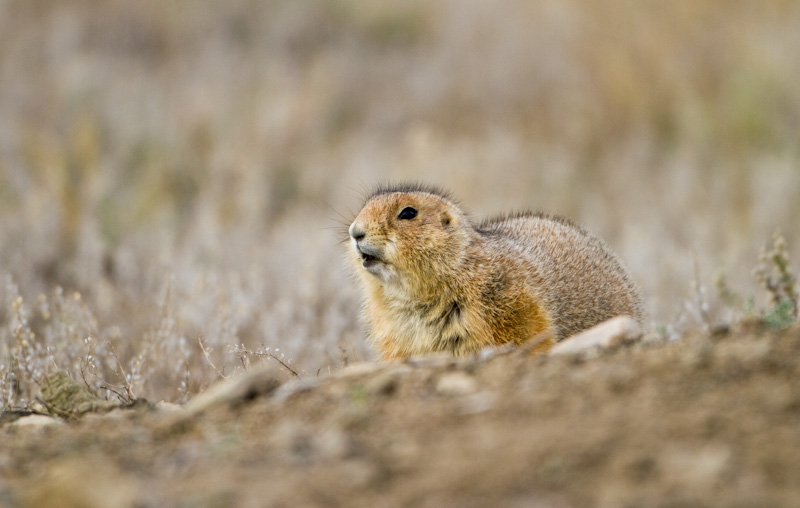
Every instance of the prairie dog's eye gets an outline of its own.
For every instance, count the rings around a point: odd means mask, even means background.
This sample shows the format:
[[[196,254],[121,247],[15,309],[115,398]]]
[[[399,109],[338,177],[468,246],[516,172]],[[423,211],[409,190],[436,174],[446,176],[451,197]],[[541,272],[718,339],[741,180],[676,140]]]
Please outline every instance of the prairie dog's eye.
[[[415,208],[411,207],[405,207],[398,215],[398,219],[405,220],[410,220],[416,217],[418,212]]]

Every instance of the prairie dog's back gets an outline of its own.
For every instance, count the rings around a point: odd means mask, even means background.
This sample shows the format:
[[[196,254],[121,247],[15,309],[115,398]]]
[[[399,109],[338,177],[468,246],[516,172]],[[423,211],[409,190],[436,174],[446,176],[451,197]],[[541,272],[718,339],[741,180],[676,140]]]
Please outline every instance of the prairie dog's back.
[[[477,228],[479,233],[498,248],[512,248],[531,265],[537,284],[545,287],[554,320],[557,324],[559,338],[564,338],[612,317],[625,314],[630,315],[641,322],[643,318],[643,311],[636,286],[619,259],[602,240],[567,219],[542,213],[529,212],[486,221]]]

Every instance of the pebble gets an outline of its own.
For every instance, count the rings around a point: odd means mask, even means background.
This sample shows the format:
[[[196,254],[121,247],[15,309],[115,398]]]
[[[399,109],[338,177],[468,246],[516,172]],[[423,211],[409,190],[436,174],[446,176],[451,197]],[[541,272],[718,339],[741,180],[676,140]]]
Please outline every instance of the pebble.
[[[33,414],[28,416],[22,417],[13,422],[11,426],[18,427],[44,427],[52,425],[61,424],[62,422],[55,418],[49,416],[36,414]]]
[[[604,348],[639,340],[643,334],[641,327],[634,319],[628,316],[618,316],[570,337],[558,343],[549,351],[549,355],[572,354],[580,353],[597,347]]]
[[[439,394],[452,396],[455,395],[467,395],[475,393],[478,388],[478,384],[475,378],[460,371],[455,371],[442,374],[439,379],[436,386],[436,390]]]

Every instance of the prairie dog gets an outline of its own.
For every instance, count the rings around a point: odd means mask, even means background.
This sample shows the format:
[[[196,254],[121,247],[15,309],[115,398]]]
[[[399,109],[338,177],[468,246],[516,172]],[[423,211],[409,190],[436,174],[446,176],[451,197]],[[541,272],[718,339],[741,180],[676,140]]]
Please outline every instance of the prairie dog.
[[[364,289],[363,308],[370,337],[383,360],[396,360],[437,352],[445,352],[464,357],[487,347],[510,343],[520,345],[536,338],[545,350],[554,343],[617,315],[629,315],[642,323],[643,311],[638,289],[617,257],[603,241],[567,219],[533,211],[509,215],[474,223],[447,192],[420,184],[380,188],[371,194],[350,226],[350,258]]]

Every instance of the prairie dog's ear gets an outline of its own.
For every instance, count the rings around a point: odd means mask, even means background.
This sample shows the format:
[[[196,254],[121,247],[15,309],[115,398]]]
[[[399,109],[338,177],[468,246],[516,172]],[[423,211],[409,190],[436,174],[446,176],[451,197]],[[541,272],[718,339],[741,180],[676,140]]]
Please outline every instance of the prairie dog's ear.
[[[444,227],[449,227],[454,220],[454,217],[447,211],[442,211],[440,217],[441,225]]]

